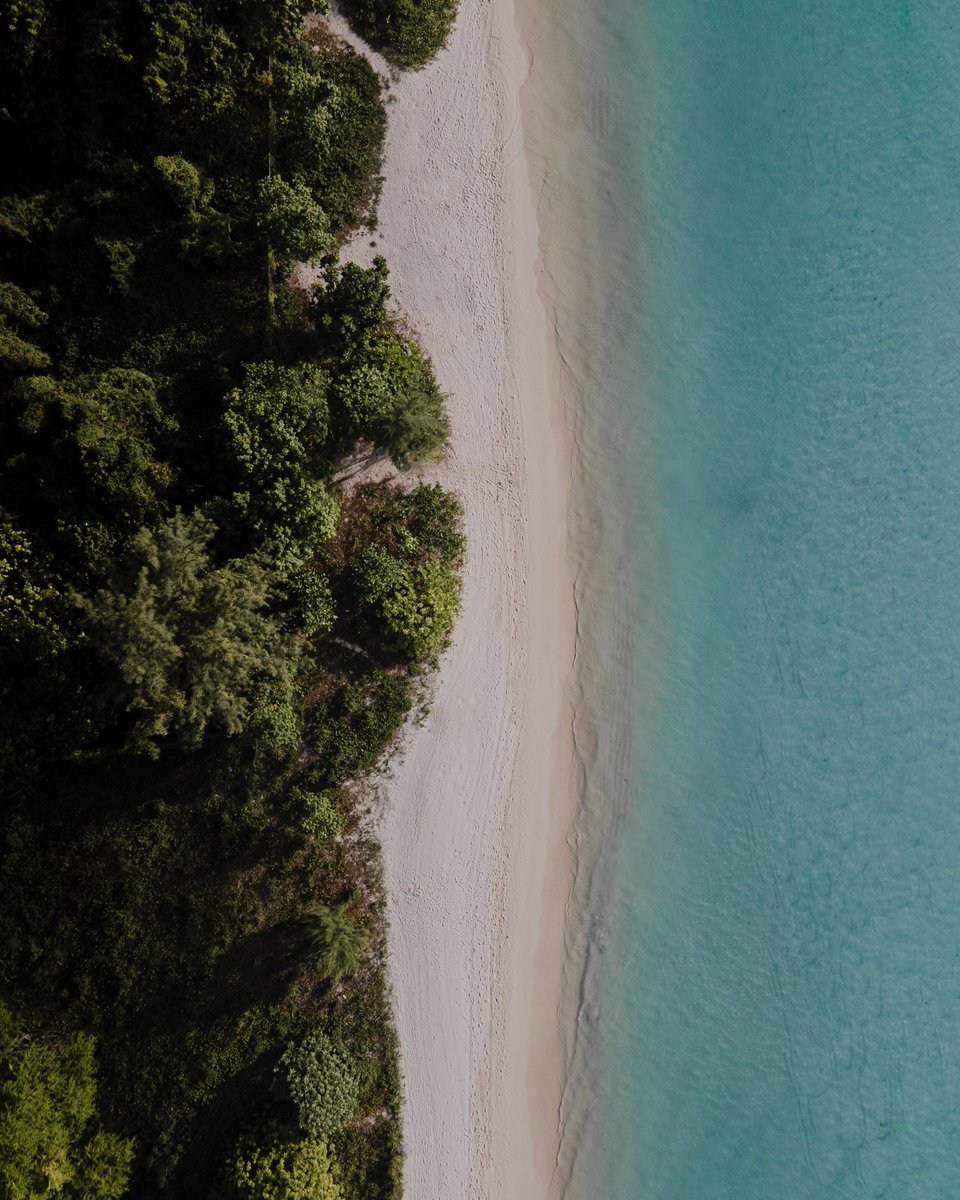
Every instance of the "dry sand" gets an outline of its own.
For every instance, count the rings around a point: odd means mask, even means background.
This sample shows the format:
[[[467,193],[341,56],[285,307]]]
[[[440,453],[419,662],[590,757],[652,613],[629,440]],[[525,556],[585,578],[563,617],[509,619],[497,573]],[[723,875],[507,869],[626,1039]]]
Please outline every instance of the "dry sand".
[[[468,546],[461,616],[435,685],[431,712],[423,725],[411,731],[388,783],[382,832],[391,934],[391,978],[402,1057],[407,1200],[537,1200],[560,1190],[555,1170],[566,1047],[560,1017],[565,908],[573,865],[567,841],[574,793],[570,702],[575,643],[573,580],[566,536],[572,451],[561,400],[553,323],[540,294],[536,188],[525,149],[519,97],[531,61],[517,33],[512,0],[464,0],[450,45],[432,66],[391,83],[385,178],[375,250],[364,241],[351,251],[361,261],[381,251],[390,263],[395,299],[419,332],[449,400],[453,442],[447,463],[433,474],[463,499]]]

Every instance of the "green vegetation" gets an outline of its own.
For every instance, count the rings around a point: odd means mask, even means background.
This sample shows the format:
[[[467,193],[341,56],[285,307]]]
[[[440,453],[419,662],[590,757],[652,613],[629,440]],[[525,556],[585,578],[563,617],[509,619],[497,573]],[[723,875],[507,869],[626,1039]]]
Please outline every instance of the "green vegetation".
[[[430,360],[391,308],[388,266],[339,264],[344,239],[374,220],[385,122],[379,77],[297,0],[88,1],[0,4],[0,430],[0,1142],[0,1192],[4,1197],[397,1200],[401,1193],[398,1065],[384,978],[385,936],[378,850],[365,831],[370,772],[388,754],[452,631],[463,548],[458,501],[437,486],[336,485],[338,462],[362,441],[402,465],[443,455],[448,423]],[[394,61],[415,66],[444,42],[454,10],[449,3],[377,7]],[[298,285],[303,262],[314,263],[316,286]]]
[[[265,1146],[249,1141],[241,1144],[216,1194],[217,1200],[341,1200],[342,1194],[338,1186],[336,1168],[327,1142],[321,1139],[295,1140],[278,1137]]]
[[[296,1113],[297,1124],[304,1135],[315,1138],[332,1135],[340,1131],[355,1114],[358,1097],[358,1081],[351,1061],[344,1048],[321,1034],[313,1034],[298,1045],[289,1047],[280,1060],[279,1069],[283,1092],[289,1099]]]
[[[303,919],[308,948],[316,955],[323,976],[333,983],[337,983],[346,977],[354,975],[360,970],[368,941],[368,934],[348,912],[346,903],[333,906],[322,905],[307,911]]]
[[[62,1197],[77,1200],[117,1200],[126,1190],[133,1150],[133,1144],[99,1128],[96,1118],[96,1089],[93,1039],[81,1033],[59,1042],[35,1039],[6,1006],[0,1004],[0,1188],[6,1200],[30,1200],[41,1197]]]
[[[344,6],[356,29],[397,66],[404,69],[417,69],[427,64],[445,45],[457,14],[458,0],[347,0]]]

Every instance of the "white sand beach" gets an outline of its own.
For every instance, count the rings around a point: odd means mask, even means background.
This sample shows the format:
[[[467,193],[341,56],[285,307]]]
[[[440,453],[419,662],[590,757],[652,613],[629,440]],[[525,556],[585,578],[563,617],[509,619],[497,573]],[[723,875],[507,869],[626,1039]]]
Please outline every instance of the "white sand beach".
[[[575,615],[567,527],[572,450],[562,407],[554,328],[538,290],[539,230],[518,100],[530,61],[516,30],[512,0],[464,0],[450,45],[432,66],[392,82],[379,233],[354,247],[354,257],[387,256],[396,300],[418,330],[449,400],[453,446],[437,477],[463,498],[468,543],[462,615],[434,686],[432,709],[425,723],[411,731],[388,784],[382,830],[391,935],[391,974],[405,1088],[406,1195],[411,1200],[532,1200],[554,1194],[565,1049],[560,1017],[565,911],[573,861],[567,842],[573,803],[570,691],[575,647]]]

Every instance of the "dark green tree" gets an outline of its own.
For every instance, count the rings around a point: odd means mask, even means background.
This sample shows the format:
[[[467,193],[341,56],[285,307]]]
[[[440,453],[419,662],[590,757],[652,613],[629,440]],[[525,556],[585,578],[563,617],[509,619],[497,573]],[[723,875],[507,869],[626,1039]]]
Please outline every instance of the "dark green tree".
[[[216,530],[202,514],[185,515],[179,511],[155,530],[142,529],[133,542],[133,572],[117,569],[113,586],[99,590],[92,598],[77,597],[87,635],[114,670],[108,696],[123,704],[133,721],[127,740],[128,749],[156,756],[168,735],[187,748],[198,746],[209,726],[232,735],[241,731],[259,693],[273,684],[291,688],[297,664],[297,647],[266,611],[271,592],[271,576],[255,558],[235,559],[217,567],[212,560],[209,546]]]
[[[323,468],[322,454],[329,428],[327,401],[328,376],[319,368],[309,365],[291,368],[268,362],[248,366],[245,384],[229,395],[223,420],[237,484],[230,500],[230,522],[241,532],[246,546],[259,547],[270,542],[277,564],[283,569],[294,568],[310,556],[317,544],[335,532],[340,509],[320,478]]]

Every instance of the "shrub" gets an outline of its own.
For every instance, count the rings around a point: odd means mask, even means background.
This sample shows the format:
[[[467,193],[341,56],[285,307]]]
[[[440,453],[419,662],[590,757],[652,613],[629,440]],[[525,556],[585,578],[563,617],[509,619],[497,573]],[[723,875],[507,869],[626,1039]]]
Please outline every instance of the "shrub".
[[[325,976],[335,983],[359,971],[369,940],[368,932],[347,914],[345,903],[333,907],[322,905],[308,912],[304,919],[309,948],[317,954]]]
[[[293,604],[293,616],[300,629],[308,637],[332,629],[335,620],[336,612],[329,582],[324,575],[306,568],[300,568],[291,578],[289,589]]]
[[[343,1046],[318,1032],[308,1037],[298,1045],[290,1045],[281,1058],[277,1068],[282,1094],[294,1105],[300,1130],[306,1137],[315,1138],[335,1135],[347,1124],[356,1110],[358,1098],[358,1080],[351,1058]]]
[[[329,791],[313,792],[296,787],[290,795],[300,810],[302,827],[309,835],[323,839],[335,836],[341,833],[344,827],[344,819],[334,805]]]
[[[252,547],[272,543],[279,568],[292,569],[309,557],[316,545],[334,534],[339,517],[339,506],[320,481],[320,456],[329,428],[327,400],[328,378],[323,371],[311,365],[289,368],[269,361],[247,366],[245,383],[228,395],[223,424],[237,487],[230,500],[228,524]]]
[[[255,745],[270,751],[279,759],[291,759],[300,751],[303,740],[303,720],[293,687],[288,684],[270,686],[257,698],[247,730]]]
[[[356,28],[396,66],[406,69],[418,69],[430,61],[445,45],[457,13],[457,0],[346,0],[345,9]]]
[[[385,627],[388,637],[402,654],[412,660],[435,656],[443,647],[459,609],[459,582],[453,571],[444,562],[434,561],[413,565],[405,563],[379,546],[368,546],[361,556],[357,571],[359,599],[376,623]]]
[[[406,674],[377,671],[362,679],[344,684],[327,708],[316,715],[310,738],[321,760],[315,770],[315,779],[320,788],[329,783],[339,783],[368,769],[374,765],[402,727],[411,705],[413,686]]]
[[[462,509],[460,501],[454,494],[447,492],[438,484],[418,486],[401,498],[397,504],[398,514],[411,534],[416,540],[418,551],[437,555],[440,560],[451,565],[458,564],[462,556],[465,540],[460,528]]]
[[[326,1141],[321,1139],[309,1139],[285,1142],[275,1135],[267,1145],[259,1145],[251,1140],[243,1141],[223,1175],[222,1184],[216,1193],[219,1200],[334,1200],[341,1200],[335,1161]]]
[[[44,1196],[75,1196],[84,1200],[117,1200],[125,1191],[133,1153],[132,1143],[95,1128],[96,1089],[93,1038],[78,1034],[61,1046],[31,1038],[7,1008],[0,1004],[0,1194],[7,1200],[31,1200]]]

